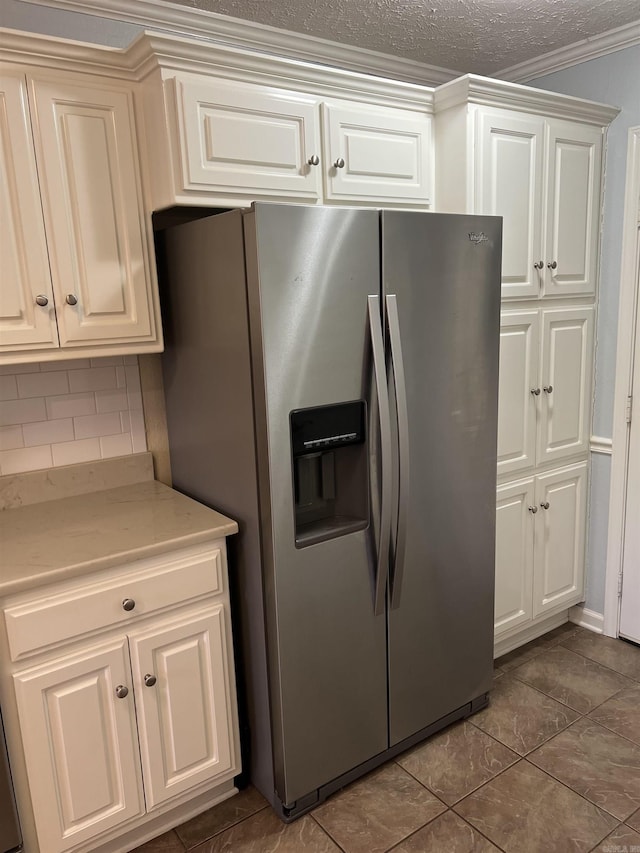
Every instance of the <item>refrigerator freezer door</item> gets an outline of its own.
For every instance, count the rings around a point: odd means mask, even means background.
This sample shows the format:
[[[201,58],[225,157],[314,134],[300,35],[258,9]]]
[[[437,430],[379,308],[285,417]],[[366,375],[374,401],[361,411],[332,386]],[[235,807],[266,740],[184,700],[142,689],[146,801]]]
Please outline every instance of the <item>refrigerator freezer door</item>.
[[[387,748],[386,616],[374,614],[375,550],[372,546],[371,527],[295,548],[295,490],[289,422],[290,411],[368,398],[371,381],[371,352],[367,296],[380,294],[379,213],[374,211],[257,204],[245,217],[249,309],[253,367],[257,454],[260,488],[262,557],[265,593],[276,793],[286,806]],[[364,479],[370,447],[364,447]],[[336,493],[342,486],[336,477]]]
[[[390,331],[394,331],[396,305],[405,381],[409,477],[403,492],[402,466],[399,486],[400,530],[406,521],[404,565],[393,568],[391,577],[403,585],[394,589],[388,620],[390,746],[407,738],[490,689],[492,674],[494,577],[496,454],[501,228],[500,218],[386,211],[382,215],[383,286],[389,311]],[[404,416],[399,406],[399,432],[401,436]]]

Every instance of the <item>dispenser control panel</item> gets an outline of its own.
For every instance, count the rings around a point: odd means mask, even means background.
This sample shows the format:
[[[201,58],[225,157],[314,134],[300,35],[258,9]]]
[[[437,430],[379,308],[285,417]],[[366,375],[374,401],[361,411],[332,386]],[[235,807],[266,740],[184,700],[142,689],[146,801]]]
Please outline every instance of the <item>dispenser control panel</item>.
[[[295,410],[290,413],[292,450],[294,457],[306,454],[364,442],[365,438],[365,402],[360,400],[352,402]]]

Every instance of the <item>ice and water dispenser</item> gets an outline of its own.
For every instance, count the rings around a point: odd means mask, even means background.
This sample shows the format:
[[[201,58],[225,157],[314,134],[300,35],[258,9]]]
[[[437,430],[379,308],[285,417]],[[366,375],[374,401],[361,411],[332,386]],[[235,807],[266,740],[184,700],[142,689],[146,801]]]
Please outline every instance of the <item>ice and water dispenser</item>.
[[[366,408],[363,400],[339,404],[295,410],[290,413],[290,428],[295,500],[295,545],[300,548],[368,527],[369,494],[366,433]]]

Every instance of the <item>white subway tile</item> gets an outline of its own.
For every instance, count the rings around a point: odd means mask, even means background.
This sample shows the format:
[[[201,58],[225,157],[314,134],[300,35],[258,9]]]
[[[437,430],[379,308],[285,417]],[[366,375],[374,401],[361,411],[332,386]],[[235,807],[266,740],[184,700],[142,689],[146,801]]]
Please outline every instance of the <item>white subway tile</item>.
[[[74,370],[69,373],[69,384],[71,392],[97,391],[116,388],[116,370],[121,369],[110,366],[105,367],[93,368],[82,370]]]
[[[140,410],[130,411],[131,428],[132,444],[134,453],[143,452],[147,450],[145,426],[143,412]]]
[[[63,394],[69,392],[69,381],[67,372],[59,370],[55,372],[25,374],[17,377],[18,394],[20,398],[27,398]]]
[[[21,425],[0,427],[0,451],[7,450],[11,450],[16,448],[20,448],[24,446],[23,434]]]
[[[90,439],[79,440],[56,444],[51,445],[54,466],[59,466],[72,464],[101,459],[100,442],[98,438],[88,438]]]
[[[117,411],[105,414],[100,414],[84,416],[74,418],[74,427],[76,439],[82,439],[115,434],[122,432],[120,415]]]
[[[22,424],[37,421],[45,420],[47,416],[46,413],[45,403],[43,398],[30,398],[7,401],[3,402],[0,408],[0,426],[16,424]]]
[[[126,411],[120,412],[120,415],[122,432],[131,432],[131,420],[130,411],[128,410]]]
[[[124,367],[116,367],[116,380],[118,388],[126,388],[126,376]]]
[[[126,411],[129,407],[126,390],[122,389],[110,389],[112,390],[98,391],[95,394],[96,408],[98,413],[104,413],[118,411]]]
[[[108,458],[118,456],[128,455],[132,453],[132,442],[130,433],[120,433],[122,434],[100,437],[100,441],[102,458]]]
[[[11,450],[0,452],[0,472],[2,475],[13,474],[34,470],[48,468],[52,466],[52,454],[50,445]]]
[[[80,393],[49,397],[46,398],[46,403],[47,415],[49,419],[53,419],[86,415],[95,414],[96,410],[96,404],[95,395],[91,392]]]
[[[123,356],[101,356],[103,357],[92,358],[90,359],[91,367],[119,366],[123,364]]]
[[[31,446],[58,443],[73,440],[75,436],[74,432],[73,421],[71,418],[50,420],[29,424],[23,425],[24,446]]]
[[[73,370],[86,368],[90,368],[91,362],[89,358],[83,358],[57,362],[43,362],[39,365],[42,372],[48,372],[61,369],[68,370]]]
[[[0,375],[0,401],[16,399],[18,397],[16,377],[13,375]]]
[[[28,373],[38,372],[40,368],[39,363],[26,363],[28,364],[4,365],[0,365],[0,375],[14,375]],[[60,368],[56,366],[56,370]]]

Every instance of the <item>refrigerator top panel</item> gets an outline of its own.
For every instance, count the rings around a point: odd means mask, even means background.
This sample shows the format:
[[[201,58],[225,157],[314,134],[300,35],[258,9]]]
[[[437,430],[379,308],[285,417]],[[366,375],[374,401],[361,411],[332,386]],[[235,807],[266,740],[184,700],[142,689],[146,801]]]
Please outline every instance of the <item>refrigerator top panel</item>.
[[[369,463],[375,448],[369,440],[342,447],[318,447],[317,454],[294,454],[290,424],[291,412],[363,401],[366,413],[371,413],[371,352],[367,297],[380,295],[379,211],[280,205],[258,204],[244,216],[257,455],[260,489],[262,555],[274,742],[275,781],[279,798],[287,805],[387,748],[385,618],[374,614],[371,527],[369,520]],[[323,432],[313,438],[333,438]]]

